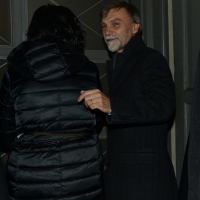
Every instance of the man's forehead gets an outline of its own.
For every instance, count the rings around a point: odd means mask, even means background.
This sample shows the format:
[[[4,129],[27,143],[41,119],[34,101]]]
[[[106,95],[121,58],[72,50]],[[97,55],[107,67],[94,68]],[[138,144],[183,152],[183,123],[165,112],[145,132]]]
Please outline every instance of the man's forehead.
[[[107,21],[110,22],[112,23],[113,22],[121,21],[123,20],[117,17],[115,18],[110,18],[110,20]],[[102,24],[107,22],[106,20],[104,21],[102,20],[101,24],[102,22]]]
[[[127,18],[131,18],[130,17],[128,13],[125,8],[114,8],[110,10],[107,15],[102,18],[102,23],[106,21],[109,21],[120,20],[125,17]]]

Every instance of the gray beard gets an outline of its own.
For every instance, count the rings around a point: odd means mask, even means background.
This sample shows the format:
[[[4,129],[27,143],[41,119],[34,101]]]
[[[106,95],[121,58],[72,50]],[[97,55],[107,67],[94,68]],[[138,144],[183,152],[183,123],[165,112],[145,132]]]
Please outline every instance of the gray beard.
[[[116,52],[122,48],[121,46],[121,42],[120,41],[113,44],[113,43],[106,42],[109,50],[112,52]]]

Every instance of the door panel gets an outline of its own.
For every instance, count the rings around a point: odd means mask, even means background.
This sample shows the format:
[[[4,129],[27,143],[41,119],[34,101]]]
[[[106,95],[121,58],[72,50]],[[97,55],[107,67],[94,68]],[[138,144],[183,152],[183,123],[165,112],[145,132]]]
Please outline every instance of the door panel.
[[[199,6],[200,8],[200,1],[196,0],[177,0],[173,1],[174,29],[174,46],[175,68],[175,79],[176,89],[177,103],[176,126],[176,149],[177,155],[176,159],[177,163],[177,176],[179,181],[182,167],[184,154],[188,136],[190,124],[190,117],[192,98],[195,71],[197,63],[197,58],[199,50],[200,42],[200,28],[198,25],[198,20],[200,17]]]

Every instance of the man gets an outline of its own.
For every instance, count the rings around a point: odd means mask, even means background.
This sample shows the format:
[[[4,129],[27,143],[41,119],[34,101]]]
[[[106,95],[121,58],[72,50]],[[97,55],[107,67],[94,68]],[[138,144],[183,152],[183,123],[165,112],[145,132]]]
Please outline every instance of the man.
[[[105,192],[106,200],[175,200],[177,195],[177,185],[172,164],[167,151],[167,141],[168,125],[175,109],[175,90],[174,85],[169,67],[164,57],[158,52],[150,48],[146,47],[142,39],[141,32],[141,21],[139,12],[134,5],[128,3],[124,2],[113,3],[105,7],[102,11],[102,33],[109,50],[113,53],[113,59],[107,62],[108,68],[108,75],[110,87],[109,97],[97,90],[82,91],[78,101],[84,100],[86,107],[93,109],[99,109],[106,114],[109,131],[107,141],[108,139],[108,161],[105,172]]]

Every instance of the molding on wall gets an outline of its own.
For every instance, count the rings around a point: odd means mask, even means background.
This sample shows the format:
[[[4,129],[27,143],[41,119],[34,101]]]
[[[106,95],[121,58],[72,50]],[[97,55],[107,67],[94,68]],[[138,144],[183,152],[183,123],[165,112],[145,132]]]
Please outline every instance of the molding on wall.
[[[183,39],[182,37],[183,41],[183,90],[186,90],[189,86],[189,72],[188,68],[189,64],[188,51],[189,50],[188,43],[188,14],[187,10],[188,12],[187,5],[187,0],[183,0],[182,3],[181,7],[182,9],[182,16],[183,20],[182,21],[183,31],[182,35],[183,33]]]
[[[168,2],[165,0],[161,0],[160,3],[160,7],[162,15],[161,16],[161,25],[160,29],[161,33],[161,41],[162,39],[161,48],[161,52],[167,59],[169,54],[168,49],[168,23],[167,25],[168,17],[169,13],[167,9],[166,9],[168,5]]]
[[[24,10],[25,10],[24,6],[25,0],[12,0],[12,19],[13,41],[13,45],[14,47],[20,44],[23,40],[23,36],[24,18]]]
[[[7,58],[7,56],[13,49],[13,47],[9,46],[1,46],[0,49],[0,58],[3,59]]]
[[[193,104],[184,103],[184,125],[185,123],[184,130],[184,137],[185,135],[184,139],[185,140],[184,142],[184,146],[185,144],[184,148],[186,148],[187,140],[189,132],[190,126],[190,119],[192,106],[191,105]]]
[[[0,57],[1,59],[5,59],[9,53],[13,50],[13,48],[20,44],[24,39],[25,27],[24,20],[25,14],[24,14],[26,9],[25,9],[24,5],[26,0],[10,0],[11,4],[10,5],[11,9],[10,13],[11,17],[11,45],[1,45],[0,48]]]
[[[87,50],[86,49],[85,54],[89,59],[90,60],[96,63],[104,63],[108,60],[110,59],[108,52],[109,51],[103,50]]]
[[[173,11],[172,0],[168,0],[168,27],[169,47],[169,63],[170,69],[172,73],[173,78],[174,80],[174,70],[175,72],[174,65],[174,47],[173,30]],[[171,129],[171,157],[175,172],[176,175],[176,125],[174,121],[172,128]]]
[[[147,22],[146,27],[145,33],[147,40],[146,42],[148,47],[154,48],[154,39],[153,20],[154,22],[153,17],[153,1],[151,0],[149,0],[145,2],[146,3],[142,5],[145,6],[145,10],[144,8],[143,11],[146,12],[146,18],[144,20]],[[143,16],[145,16],[144,13]]]

